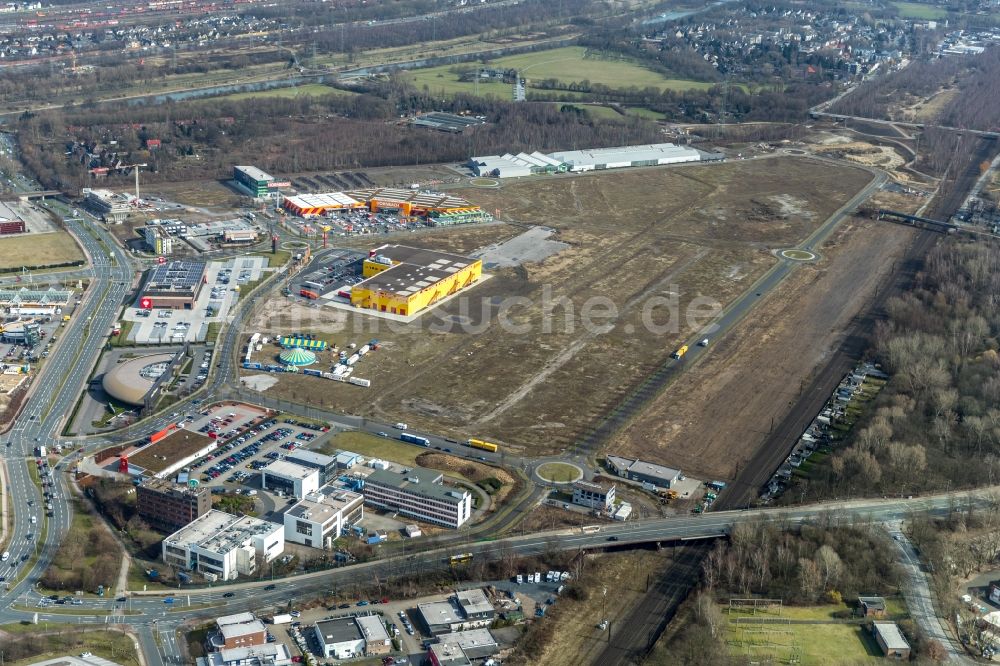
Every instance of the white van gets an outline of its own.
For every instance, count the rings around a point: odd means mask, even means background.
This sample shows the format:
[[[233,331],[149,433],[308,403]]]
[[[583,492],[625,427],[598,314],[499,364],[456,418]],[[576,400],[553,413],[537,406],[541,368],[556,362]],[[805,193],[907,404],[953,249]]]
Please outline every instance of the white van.
[[[400,422],[400,423],[395,423],[394,428],[400,430],[407,430],[409,426],[405,423]]]
[[[2,555],[1,557],[0,555],[0,561],[6,562],[10,558],[10,554],[9,551],[4,551]]]

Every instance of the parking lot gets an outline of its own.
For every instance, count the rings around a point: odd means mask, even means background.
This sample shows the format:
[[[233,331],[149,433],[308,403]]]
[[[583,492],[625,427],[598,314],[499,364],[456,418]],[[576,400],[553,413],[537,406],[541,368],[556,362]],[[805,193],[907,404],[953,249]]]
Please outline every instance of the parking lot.
[[[304,290],[322,296],[332,297],[339,291],[358,283],[364,279],[362,275],[362,262],[366,254],[349,250],[337,250],[312,263],[308,272],[303,272],[295,283],[295,287],[291,294],[301,296]]]
[[[230,309],[237,302],[242,285],[259,280],[263,274],[267,261],[263,256],[236,257],[226,262],[209,262],[206,271],[207,284],[202,288],[192,308],[187,310],[155,309],[151,310],[138,307],[130,307],[125,310],[124,319],[134,323],[127,339],[138,344],[155,344],[193,342],[200,342],[206,339],[209,323],[224,321]]]
[[[341,237],[386,234],[396,232],[412,231],[418,229],[434,226],[424,218],[400,215],[394,211],[386,209],[373,213],[366,208],[346,209],[331,210],[318,217],[300,217],[288,215],[283,218],[284,225],[298,232],[311,236],[319,236],[322,232],[321,227],[329,226],[328,236]],[[317,188],[321,191],[331,192],[331,188]]]
[[[328,426],[296,421],[285,417],[267,418],[265,412],[245,405],[223,406],[187,415],[188,429],[222,441],[219,448],[190,465],[190,472],[209,486],[223,487],[238,494],[257,495],[260,488],[260,472],[283,454],[313,444],[329,430]],[[261,496],[265,509],[273,510],[274,501]]]

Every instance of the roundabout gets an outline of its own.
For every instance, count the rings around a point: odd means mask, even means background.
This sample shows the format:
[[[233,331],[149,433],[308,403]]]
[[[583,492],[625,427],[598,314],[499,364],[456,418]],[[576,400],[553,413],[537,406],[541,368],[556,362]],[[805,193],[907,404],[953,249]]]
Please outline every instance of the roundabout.
[[[816,254],[805,250],[795,249],[785,249],[787,250],[782,250],[778,253],[780,257],[793,261],[806,262],[813,261],[818,258]]]
[[[574,464],[563,462],[545,462],[535,468],[535,475],[540,479],[548,483],[561,484],[567,484],[572,483],[583,478],[584,473],[582,469]]]

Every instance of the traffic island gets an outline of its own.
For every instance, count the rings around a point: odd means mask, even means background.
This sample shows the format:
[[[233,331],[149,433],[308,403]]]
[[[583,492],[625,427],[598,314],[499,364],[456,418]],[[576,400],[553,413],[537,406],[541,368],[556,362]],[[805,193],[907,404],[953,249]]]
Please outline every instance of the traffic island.
[[[541,480],[551,483],[558,484],[567,484],[572,483],[583,478],[583,470],[579,467],[573,464],[562,462],[546,462],[536,468],[535,473]]]

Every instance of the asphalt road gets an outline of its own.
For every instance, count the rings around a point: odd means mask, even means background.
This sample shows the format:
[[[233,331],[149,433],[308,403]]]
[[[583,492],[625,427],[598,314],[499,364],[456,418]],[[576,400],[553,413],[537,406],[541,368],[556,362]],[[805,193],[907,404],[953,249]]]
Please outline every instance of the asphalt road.
[[[890,521],[886,526],[889,533],[894,539],[900,555],[899,560],[905,572],[905,582],[903,592],[907,605],[913,618],[927,637],[940,643],[947,652],[949,661],[960,663],[974,663],[967,657],[963,648],[955,643],[951,636],[945,630],[935,609],[934,596],[931,591],[927,577],[921,567],[918,554],[916,550],[902,531],[900,521]]]

